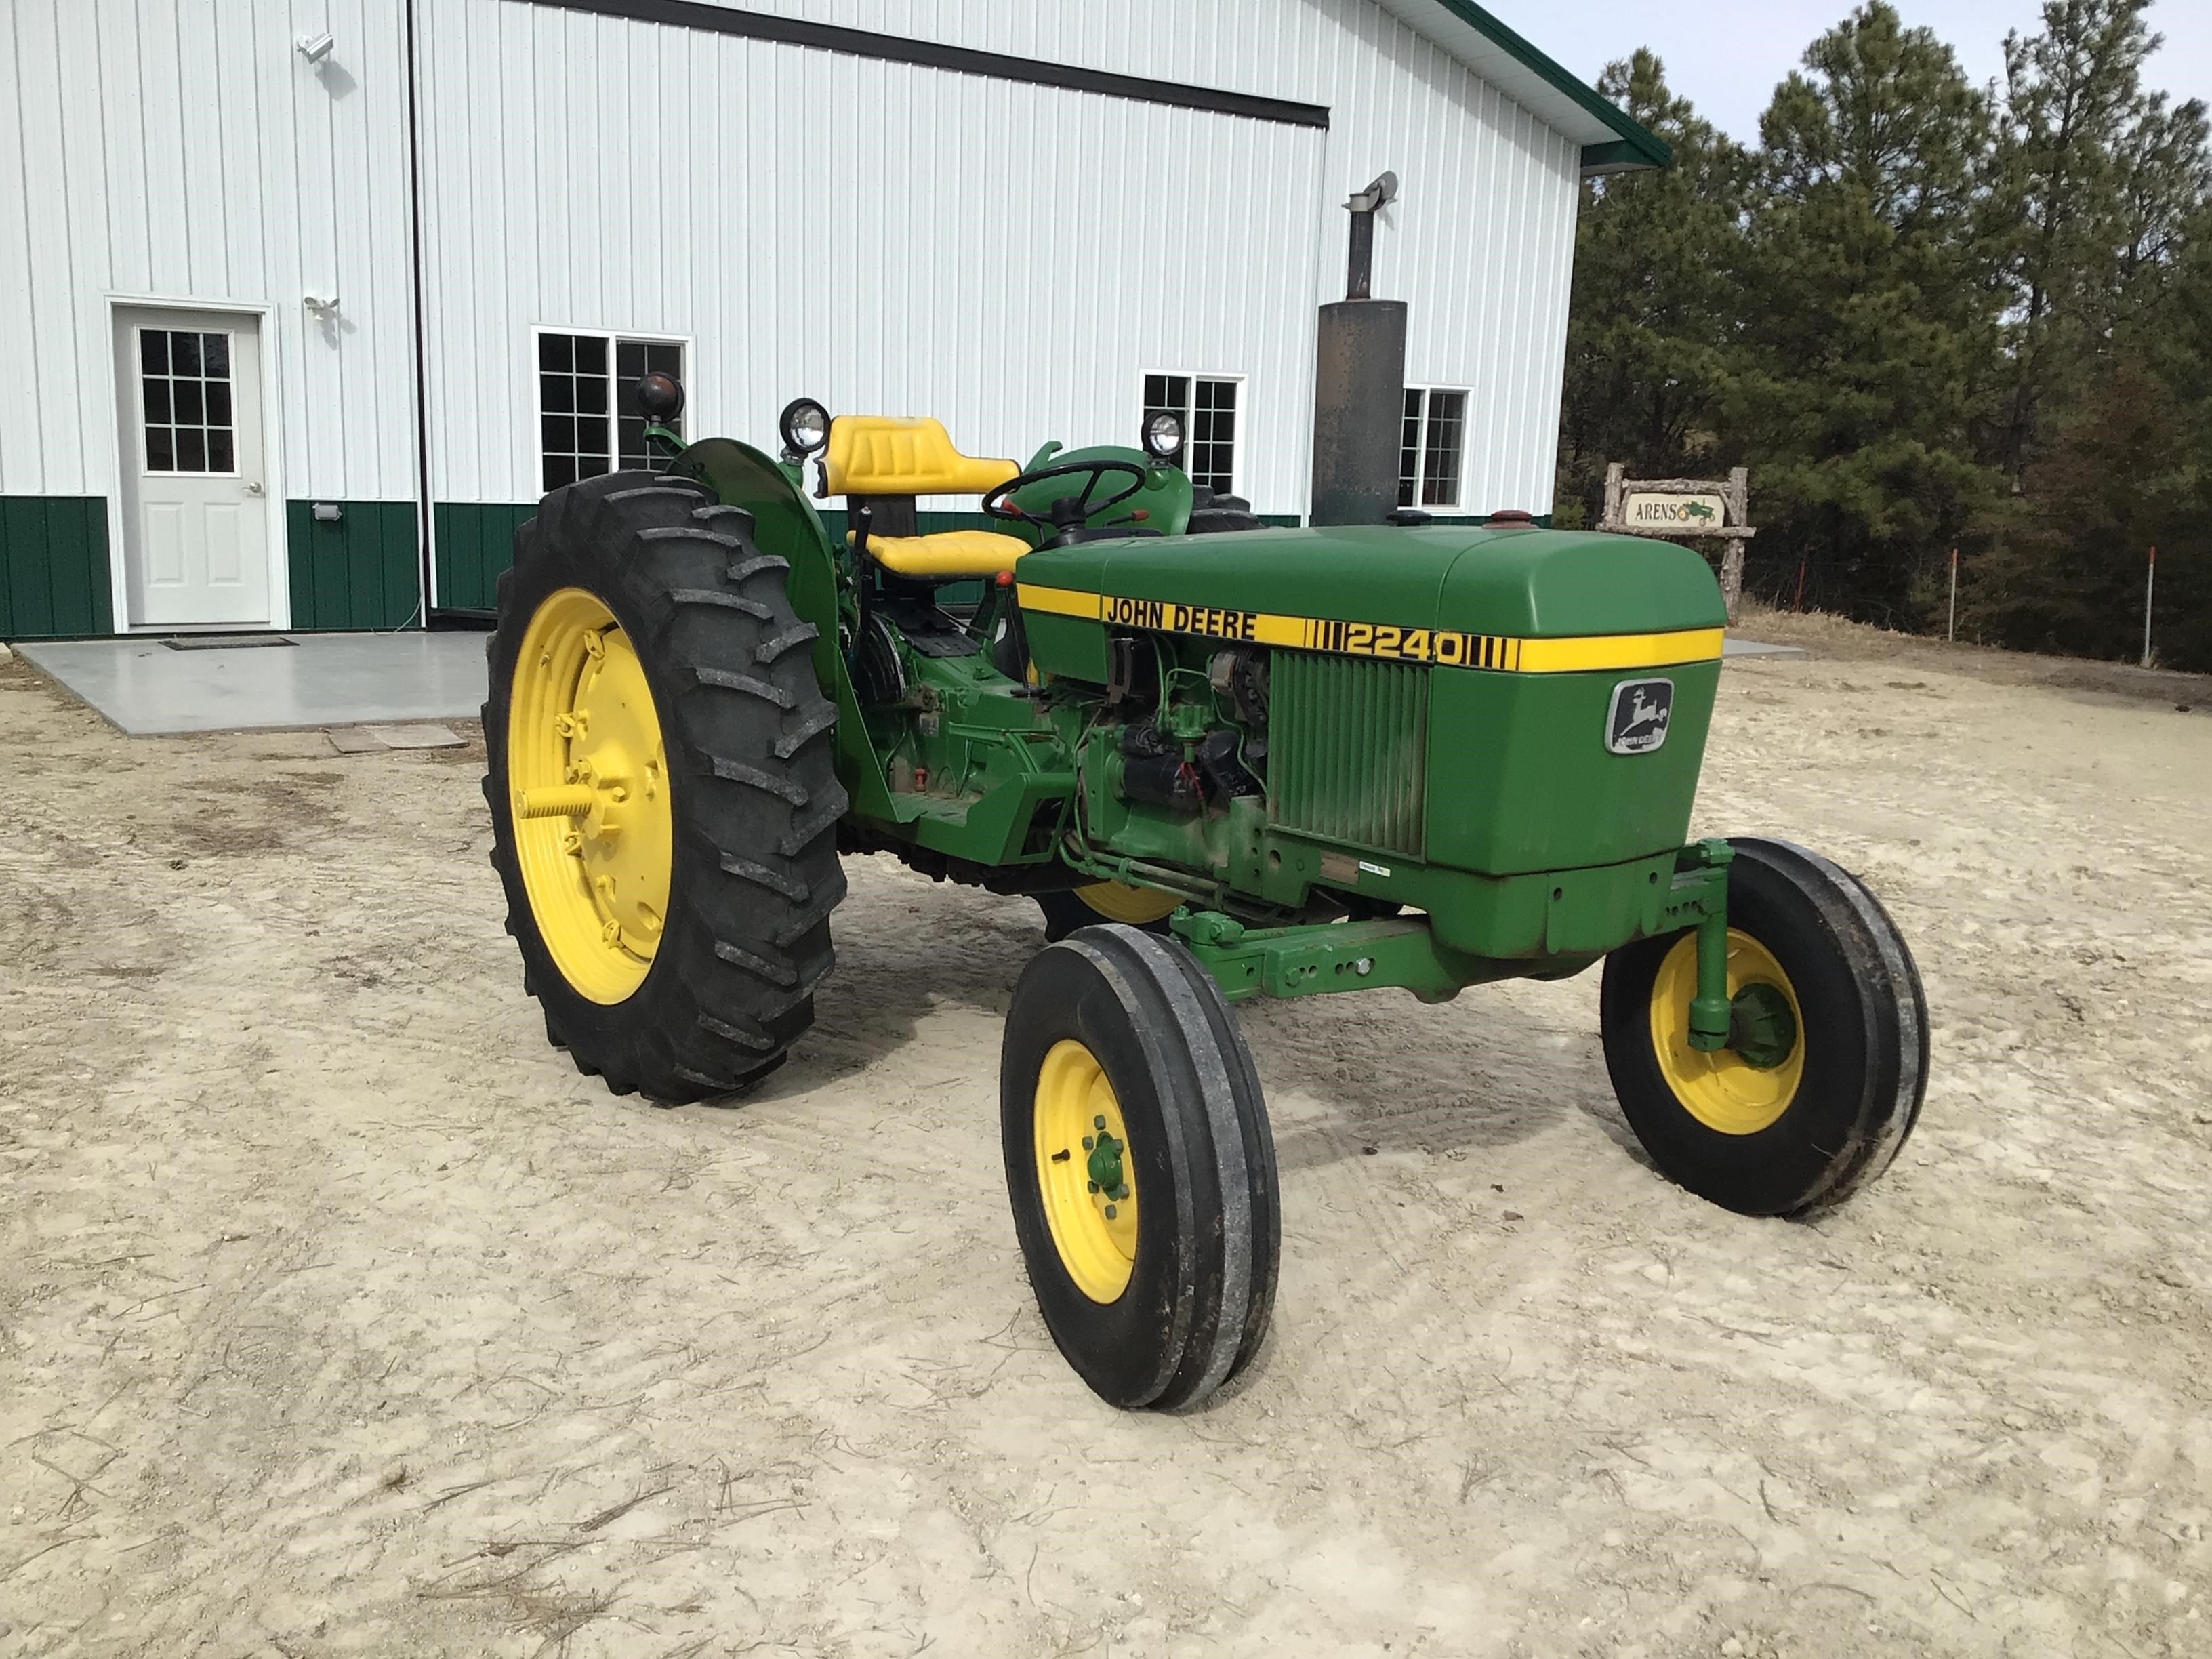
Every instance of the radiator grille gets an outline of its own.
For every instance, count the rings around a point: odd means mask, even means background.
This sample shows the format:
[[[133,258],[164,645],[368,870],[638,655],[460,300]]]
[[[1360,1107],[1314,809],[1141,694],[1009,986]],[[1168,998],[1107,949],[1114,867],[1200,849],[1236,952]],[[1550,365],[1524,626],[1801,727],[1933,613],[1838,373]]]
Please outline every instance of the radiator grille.
[[[1419,856],[1424,851],[1424,787],[1428,670],[1420,665],[1280,650],[1273,654],[1270,678],[1269,759],[1273,818],[1280,826],[1351,844]]]

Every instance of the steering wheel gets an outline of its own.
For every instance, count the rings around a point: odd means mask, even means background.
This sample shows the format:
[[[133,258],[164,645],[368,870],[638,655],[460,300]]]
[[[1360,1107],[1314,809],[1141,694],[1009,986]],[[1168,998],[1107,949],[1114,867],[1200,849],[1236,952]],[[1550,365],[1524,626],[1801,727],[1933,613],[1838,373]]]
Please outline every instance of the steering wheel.
[[[1028,524],[1048,524],[1060,532],[1085,525],[1091,516],[1127,501],[1146,485],[1149,469],[1139,463],[1115,457],[1060,462],[1021,474],[991,489],[981,500],[981,512],[995,520]],[[1011,499],[1015,493],[1053,478],[1084,475],[1086,481],[1079,493],[1054,498],[1042,517],[1016,506]],[[1131,482],[1117,493],[1093,503],[1092,495],[1105,477],[1116,473],[1127,475]]]

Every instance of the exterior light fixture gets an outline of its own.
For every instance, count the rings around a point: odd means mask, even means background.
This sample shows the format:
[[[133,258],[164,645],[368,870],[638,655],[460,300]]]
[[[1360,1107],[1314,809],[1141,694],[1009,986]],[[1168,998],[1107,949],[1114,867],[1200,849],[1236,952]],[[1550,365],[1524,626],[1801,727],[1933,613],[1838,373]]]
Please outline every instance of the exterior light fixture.
[[[335,43],[333,35],[327,31],[311,36],[300,36],[295,44],[297,51],[311,64],[319,64],[331,52]]]

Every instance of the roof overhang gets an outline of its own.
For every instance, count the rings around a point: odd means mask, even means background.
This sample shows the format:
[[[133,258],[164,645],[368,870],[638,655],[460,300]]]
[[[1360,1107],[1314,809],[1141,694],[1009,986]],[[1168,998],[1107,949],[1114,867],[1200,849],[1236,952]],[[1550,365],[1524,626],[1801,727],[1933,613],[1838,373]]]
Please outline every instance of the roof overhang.
[[[1544,122],[1581,146],[1583,176],[1668,166],[1672,154],[1668,144],[1472,0],[1377,0],[1381,5]]]

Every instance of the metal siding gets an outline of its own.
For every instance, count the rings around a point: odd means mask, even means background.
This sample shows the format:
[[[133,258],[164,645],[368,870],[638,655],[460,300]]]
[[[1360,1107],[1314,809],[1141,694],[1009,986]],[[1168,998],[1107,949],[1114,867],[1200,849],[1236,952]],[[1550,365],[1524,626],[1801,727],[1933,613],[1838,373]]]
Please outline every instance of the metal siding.
[[[298,496],[410,498],[414,494],[411,343],[407,304],[404,61],[397,4],[367,0],[10,0],[0,38],[0,384],[38,385],[41,397],[0,399],[0,493],[112,495],[116,487],[108,295],[271,306],[283,470],[270,484]],[[338,37],[328,70],[319,75],[294,50],[296,36],[327,27]],[[310,325],[299,301],[307,290],[342,295],[341,318],[328,334]]]
[[[429,302],[434,491],[438,501],[525,501],[537,494],[532,325],[674,335],[691,339],[690,428],[773,444],[775,412],[793,396],[816,395],[837,411],[936,414],[970,453],[1027,457],[1042,440],[1132,442],[1146,369],[1224,371],[1246,376],[1239,479],[1262,512],[1304,508],[1310,407],[1312,204],[1321,190],[1322,133],[1271,124],[492,0],[423,0]],[[513,123],[484,121],[473,65],[495,61],[503,83],[535,88],[535,145],[514,145]],[[638,140],[637,109],[682,111],[687,141],[659,152]],[[483,180],[535,200],[530,220],[482,210],[472,196]],[[1149,147],[1189,161],[1166,193],[1127,159]],[[1025,199],[1016,179],[1081,181]],[[795,155],[789,135],[803,131],[820,141]]]
[[[1471,387],[1465,505],[1549,507],[1580,149],[1370,0],[1102,0],[1072,7],[1014,0],[747,0],[783,14],[1129,74],[1187,80],[1215,65],[1237,89],[1330,106],[1328,134],[492,0],[420,0],[434,494],[440,501],[521,501],[537,495],[532,323],[691,336],[692,427],[768,441],[775,409],[803,392],[843,408],[939,413],[969,450],[1025,456],[1042,437],[1127,439],[1145,369],[1245,374],[1239,482],[1263,513],[1305,507],[1314,305],[1341,291],[1345,194],[1387,166],[1405,182],[1377,243],[1378,291],[1411,301],[1408,380]],[[270,304],[286,495],[356,501],[415,494],[403,16],[396,0],[9,0],[0,56],[0,376],[46,395],[0,401],[0,494],[113,493],[108,292]],[[338,38],[329,72],[309,68],[292,43],[325,27]],[[341,295],[336,325],[314,325],[298,303],[304,291]],[[1053,180],[1096,192],[1060,230]]]
[[[1123,261],[1121,295],[1171,292],[1204,313],[1237,312],[1231,333],[1150,367],[1247,369],[1252,401],[1271,418],[1248,482],[1262,511],[1297,512],[1306,507],[1313,306],[1342,293],[1346,195],[1388,167],[1404,187],[1376,241],[1376,292],[1410,301],[1407,380],[1470,388],[1463,507],[1550,510],[1581,143],[1552,129],[1374,0],[1091,0],[1080,6],[1001,0],[890,6],[883,0],[729,0],[744,9],[1158,79],[1194,79],[1195,65],[1222,66],[1233,89],[1329,106],[1317,185],[1292,196],[1255,178],[1278,162],[1279,129],[1182,112],[1069,93],[1010,99],[1002,86],[956,76],[725,37],[694,37],[678,56],[712,63],[721,86],[773,89],[741,103],[777,111],[773,133],[811,131],[818,143],[804,165],[784,166],[773,136],[720,149],[720,190],[769,170],[808,179],[811,193],[777,192],[779,225],[811,224],[818,290],[800,295],[779,275],[763,279],[775,298],[750,316],[785,337],[773,351],[710,356],[703,329],[698,372],[738,376],[708,403],[738,434],[763,439],[773,412],[743,388],[775,384],[774,408],[801,390],[823,397],[815,364],[827,361],[831,383],[884,398],[898,412],[978,409],[1006,395],[992,360],[967,355],[971,332],[915,308],[920,295],[974,294],[993,282],[1063,295],[1083,288],[1070,237],[1003,242],[974,278],[950,275],[975,240],[968,216],[1012,201],[988,183],[1008,176],[1085,181],[1110,199],[1088,241]],[[1042,435],[1121,437],[1135,366],[1111,360],[1103,343],[1039,360],[1067,389],[1021,398],[1025,423],[989,443],[1009,453]],[[1121,195],[1154,183],[1206,204],[1212,234],[1174,245],[1122,234],[1144,223],[1142,204]],[[870,191],[861,169],[893,133],[915,156],[981,155],[984,169],[915,168],[907,191]],[[1252,228],[1282,229],[1288,213],[1313,251],[1303,285],[1245,257]],[[651,26],[574,16],[605,64],[621,64]],[[901,257],[864,267],[845,257],[863,225]],[[435,10],[526,10],[514,0],[426,0]],[[1189,158],[1151,173],[1118,164],[1132,153]],[[1086,106],[1072,122],[1044,115],[1052,97]],[[642,285],[599,297],[642,306],[653,297]],[[696,270],[692,307],[720,311]],[[982,444],[964,420],[952,422],[958,441]],[[920,97],[905,92],[921,76],[938,84]],[[686,152],[712,155],[696,133]]]

